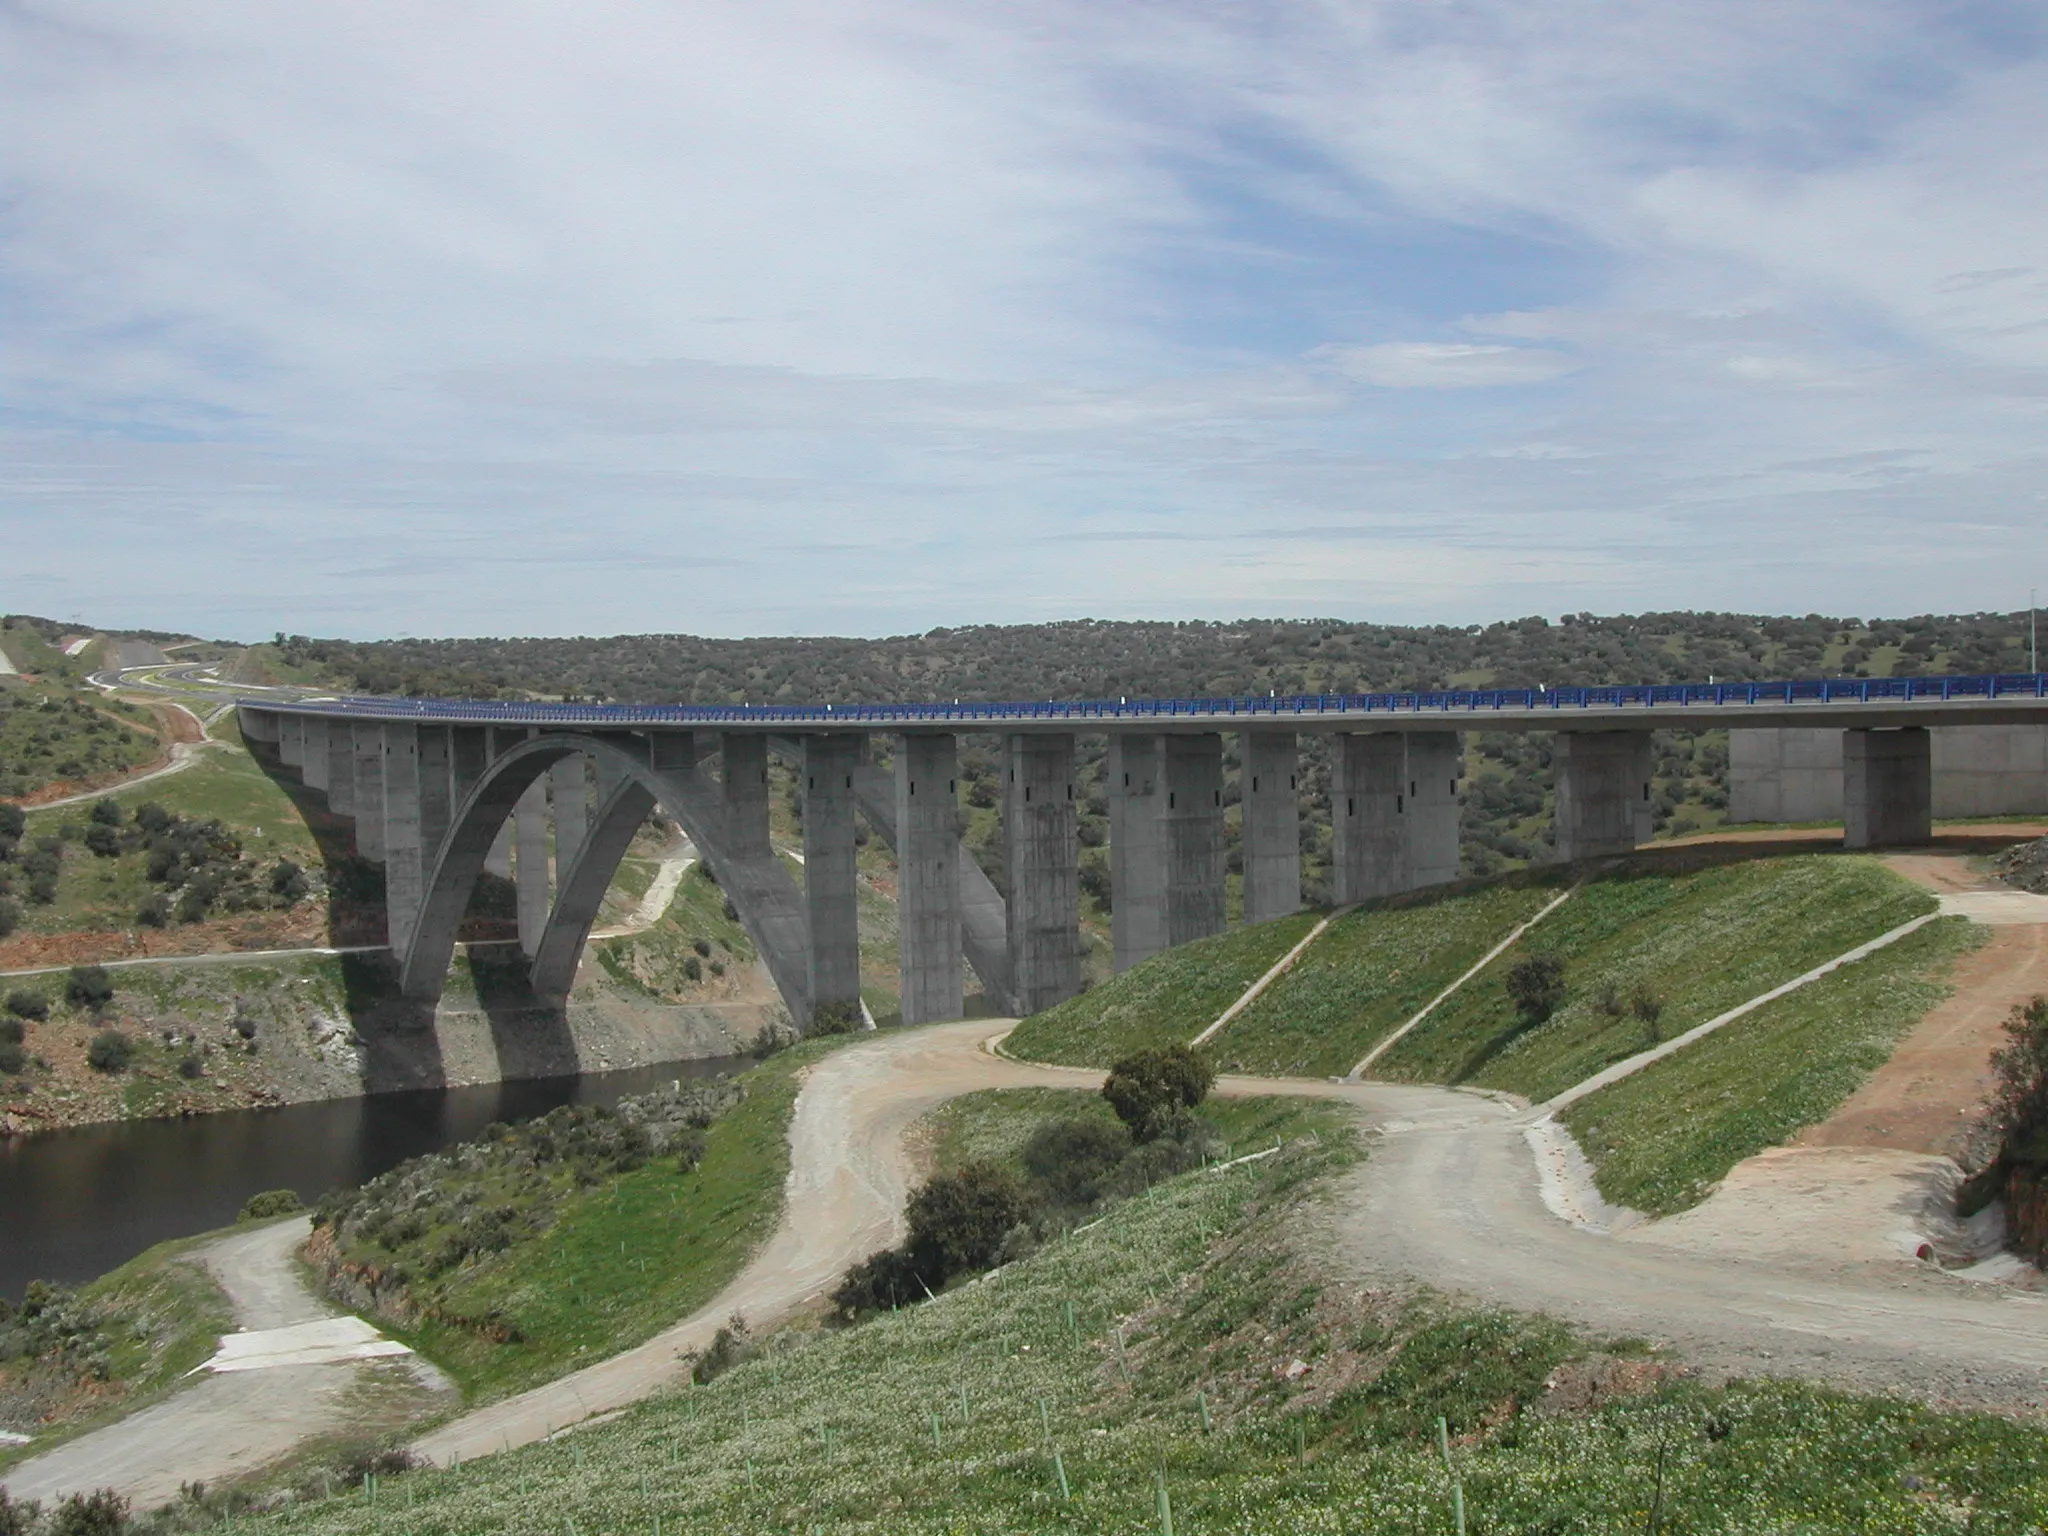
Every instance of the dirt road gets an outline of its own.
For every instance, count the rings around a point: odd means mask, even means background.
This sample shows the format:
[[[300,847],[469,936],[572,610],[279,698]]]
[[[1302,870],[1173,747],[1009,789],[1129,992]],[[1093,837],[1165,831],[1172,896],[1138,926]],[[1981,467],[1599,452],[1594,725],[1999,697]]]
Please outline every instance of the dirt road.
[[[171,1500],[184,1482],[231,1480],[271,1464],[308,1439],[364,1426],[392,1428],[426,1407],[442,1382],[423,1362],[289,1365],[191,1377],[192,1384],[135,1414],[22,1463],[0,1479],[12,1498],[50,1501],[78,1492],[113,1486],[142,1510]],[[308,1292],[291,1257],[307,1232],[306,1218],[300,1217],[229,1235],[194,1254],[211,1270],[233,1302],[238,1322],[252,1332],[308,1323],[332,1314]],[[367,1424],[361,1406],[366,1385],[383,1387]]]

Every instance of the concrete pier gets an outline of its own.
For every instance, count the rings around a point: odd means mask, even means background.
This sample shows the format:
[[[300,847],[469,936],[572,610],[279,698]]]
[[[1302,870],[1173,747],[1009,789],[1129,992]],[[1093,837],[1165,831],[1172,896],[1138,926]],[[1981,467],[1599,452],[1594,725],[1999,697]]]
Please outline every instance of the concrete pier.
[[[1301,906],[1301,875],[1297,737],[1292,731],[1249,731],[1241,736],[1240,800],[1242,816],[1243,898],[1245,922],[1259,923],[1290,915]]]
[[[727,834],[732,854],[743,857],[772,854],[769,823],[769,790],[767,764],[767,740],[765,736],[727,733],[719,737],[723,768],[722,782]]]
[[[590,820],[586,758],[578,754],[561,759],[551,767],[549,776],[554,832],[554,856],[557,871],[566,871],[578,858],[589,832]]]
[[[964,1010],[960,889],[960,823],[957,800],[957,745],[952,734],[906,733],[900,737],[896,757],[896,820],[899,873],[899,955],[903,1022],[912,1024],[959,1018]]]
[[[304,716],[289,714],[275,718],[276,742],[279,759],[284,765],[297,768],[302,766],[304,754]]]
[[[1729,731],[1729,820],[1739,823],[1829,822],[1844,818],[1843,730],[1825,727]],[[2024,725],[1940,726],[1929,729],[1933,817],[2038,816],[2048,812],[2048,726]]]
[[[451,748],[451,728],[444,725],[424,724],[417,726],[420,841],[427,854],[429,868],[450,826],[452,813],[450,760]]]
[[[1562,732],[1555,736],[1552,751],[1555,786],[1555,848],[1557,860],[1564,861],[1626,853],[1648,840],[1651,832],[1651,743],[1649,731]]]
[[[1008,883],[1007,910],[1013,1000],[1021,1015],[1036,1013],[1078,994],[1080,987],[1080,965],[1077,809],[1074,799],[1074,738],[1068,734],[1034,735],[1013,734],[1007,737],[1004,826]]]
[[[382,781],[384,751],[383,742],[384,727],[381,723],[357,721],[351,729],[356,848],[360,857],[380,864],[385,858]]]
[[[1221,734],[1166,735],[1162,760],[1166,846],[1166,925],[1168,946],[1172,947],[1221,932],[1225,926],[1225,875],[1222,745]]]
[[[1111,919],[1115,970],[1120,973],[1168,947],[1166,830],[1162,810],[1162,736],[1148,733],[1120,733],[1109,738],[1105,770],[1106,801],[1109,819],[1112,898]]]
[[[312,716],[303,719],[304,739],[304,750],[300,768],[302,781],[306,786],[325,792],[329,788],[328,739],[329,721],[323,717]]]
[[[1332,872],[1334,901],[1341,906],[1407,889],[1406,802],[1406,756],[1401,733],[1339,734],[1333,740],[1332,783]]]
[[[400,954],[411,940],[423,902],[426,869],[422,822],[422,768],[419,749],[419,725],[390,721],[382,726],[382,825],[385,847],[385,878],[388,944]]]
[[[1460,870],[1460,808],[1457,788],[1463,775],[1463,740],[1459,732],[1412,732],[1404,734],[1408,788],[1405,808],[1407,855],[1406,887],[1412,889],[1447,883],[1458,878]]]
[[[1932,834],[1932,767],[1929,731],[1919,728],[1844,731],[1842,749],[1844,816],[1844,846],[1852,849],[1928,842]]]
[[[803,805],[804,891],[810,938],[810,982],[813,1005],[852,1005],[857,1012],[860,995],[858,888],[855,832],[856,776],[864,755],[864,740],[855,734],[807,735],[803,740],[804,801]]]
[[[515,863],[517,928],[521,949],[530,959],[537,953],[546,928],[551,898],[549,863],[549,809],[545,775],[528,786],[517,801],[512,819]]]
[[[353,816],[355,808],[354,775],[354,724],[347,719],[329,719],[328,723],[327,792],[329,809],[338,816]]]

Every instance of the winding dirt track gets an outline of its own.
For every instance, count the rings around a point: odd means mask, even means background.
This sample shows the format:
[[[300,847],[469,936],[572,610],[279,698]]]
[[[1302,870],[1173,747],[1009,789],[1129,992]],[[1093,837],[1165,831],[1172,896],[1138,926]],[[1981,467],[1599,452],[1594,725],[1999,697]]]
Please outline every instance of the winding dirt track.
[[[1408,1277],[1518,1308],[1551,1312],[1612,1333],[1668,1339],[1709,1369],[1810,1375],[1850,1385],[2007,1406],[2040,1405],[2048,1386],[2048,1300],[1957,1279],[1920,1265],[1835,1265],[1795,1271],[1596,1234],[1562,1222],[1543,1205],[1523,1128],[1531,1112],[1487,1096],[1433,1087],[1291,1079],[1223,1078],[1216,1091],[1233,1096],[1300,1095],[1350,1103],[1378,1136],[1373,1156],[1339,1186],[1323,1214],[1334,1253],[1361,1283]],[[840,1051],[812,1068],[796,1106],[785,1219],[773,1237],[718,1299],[640,1347],[530,1392],[457,1418],[421,1440],[418,1451],[441,1464],[533,1441],[590,1416],[609,1413],[682,1380],[688,1358],[736,1310],[758,1327],[790,1314],[826,1291],[848,1264],[898,1239],[913,1172],[905,1131],[944,1100],[977,1089],[1026,1086],[1096,1087],[1099,1072],[1021,1064],[990,1052],[1010,1022],[981,1020],[886,1034]]]

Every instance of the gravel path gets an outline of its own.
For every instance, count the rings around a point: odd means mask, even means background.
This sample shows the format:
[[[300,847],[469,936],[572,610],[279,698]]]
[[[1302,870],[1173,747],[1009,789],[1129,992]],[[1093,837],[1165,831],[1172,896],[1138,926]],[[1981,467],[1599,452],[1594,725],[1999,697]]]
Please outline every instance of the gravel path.
[[[56,1500],[72,1494],[111,1486],[144,1510],[174,1499],[183,1482],[233,1480],[279,1460],[309,1438],[346,1431],[358,1417],[351,1399],[373,1369],[401,1384],[411,1373],[415,1399],[423,1407],[429,1390],[446,1385],[423,1361],[377,1367],[352,1364],[293,1365],[191,1377],[191,1384],[149,1407],[22,1463],[4,1475],[4,1488],[16,1499]],[[229,1295],[242,1327],[251,1330],[285,1327],[333,1315],[307,1291],[291,1255],[309,1230],[306,1218],[297,1217],[224,1237],[196,1252]]]

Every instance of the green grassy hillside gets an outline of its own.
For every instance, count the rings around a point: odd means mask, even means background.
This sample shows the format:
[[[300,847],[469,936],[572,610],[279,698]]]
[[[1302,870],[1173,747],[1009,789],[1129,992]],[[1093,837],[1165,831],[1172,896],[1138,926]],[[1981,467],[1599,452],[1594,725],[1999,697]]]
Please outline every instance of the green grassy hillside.
[[[1065,1003],[1023,1021],[1009,1037],[1006,1048],[1020,1057],[1079,1065],[1104,1065],[1131,1048],[1187,1041],[1216,1018],[1309,931],[1318,917],[1306,913],[1270,923],[1244,928],[1169,950]]]
[[[1866,856],[1823,855],[1731,860],[1725,850],[1703,849],[1642,857],[1591,879],[1516,948],[1503,955],[1375,1064],[1374,1075],[1398,1080],[1470,1083],[1544,1099],[1663,1038],[1682,1032],[1934,907],[1933,898]],[[1508,972],[1525,954],[1551,954],[1564,961],[1565,1003],[1544,1023],[1530,1028],[1519,1018],[1505,988]],[[1640,993],[1662,1005],[1654,1030],[1626,1006]]]
[[[652,1401],[579,1433],[447,1470],[387,1478],[375,1494],[350,1488],[235,1522],[241,1532],[413,1532],[423,1536],[725,1531],[945,1533],[1180,1532],[1450,1532],[1452,1491],[1434,1431],[1442,1414],[1473,1531],[1640,1533],[1656,1486],[1659,1527],[1670,1532],[1879,1531],[1915,1536],[1971,1528],[2018,1535],[2048,1499],[2048,1437],[2039,1426],[1771,1383],[1710,1389],[1672,1378],[1675,1363],[1637,1346],[1594,1344],[1551,1322],[1341,1285],[1295,1242],[1320,1177],[1353,1155],[1326,1106],[1288,1105],[1290,1149],[1280,1157],[1170,1180],[990,1279],[852,1328],[789,1337],[708,1385]]]
[[[1571,1106],[1560,1117],[1595,1164],[1597,1184],[1609,1201],[1662,1215],[1697,1204],[1734,1165],[1823,1120],[1889,1057],[1896,1044],[1947,993],[1946,976],[1956,959],[1980,942],[1984,932],[1959,918],[1946,918],[1768,1005]]]

